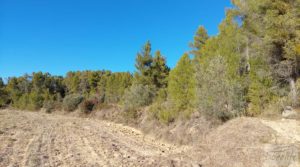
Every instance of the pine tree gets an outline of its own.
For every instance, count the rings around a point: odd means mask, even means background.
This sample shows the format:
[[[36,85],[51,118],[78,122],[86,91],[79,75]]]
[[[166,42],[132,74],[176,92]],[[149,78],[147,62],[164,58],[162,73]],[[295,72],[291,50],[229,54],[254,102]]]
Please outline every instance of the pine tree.
[[[7,92],[5,88],[6,88],[4,83],[1,77],[0,78],[0,108],[6,105],[7,105],[7,104],[9,101],[9,97]]]
[[[299,4],[300,4],[299,0],[292,0],[288,1],[284,0],[251,0],[245,1],[237,0],[232,0],[237,9],[236,11],[242,20],[242,27],[248,34],[252,36],[252,44],[259,44],[255,47],[252,47],[254,51],[252,53],[257,55],[257,57],[261,57],[261,60],[266,62],[269,67],[273,80],[282,84],[290,85],[290,92],[294,106],[297,102],[297,94],[295,86],[295,82],[299,76],[300,65],[300,56],[296,49],[299,42],[300,35],[299,30]]]
[[[151,67],[152,72],[151,72],[153,80],[153,84],[155,85],[157,89],[166,88],[167,86],[167,78],[169,74],[170,69],[166,64],[166,59],[161,55],[160,51],[157,51],[155,54]]]
[[[208,39],[203,47],[201,51],[202,56],[196,58],[196,76],[197,106],[198,110],[206,114],[220,119],[224,121],[232,116],[240,114],[245,108],[245,104],[246,94],[244,93],[247,85],[245,74],[239,71],[244,71],[244,65],[242,58],[244,53],[243,50],[245,43],[244,37],[241,32],[238,24],[235,20],[234,14],[232,11],[228,10],[224,21],[220,24],[219,28],[220,32],[219,35]]]
[[[194,69],[194,65],[188,54],[184,54],[179,61],[176,66],[170,73],[168,85],[168,94],[169,98],[177,111],[184,110],[185,110],[194,106],[195,98],[195,84]]]
[[[66,84],[68,94],[80,93],[79,92],[79,85],[80,83],[79,72],[68,72],[65,79],[64,80],[65,86]]]
[[[193,50],[190,52],[195,56],[200,56],[201,54],[201,50],[204,46],[206,42],[209,38],[209,34],[208,36],[206,29],[202,26],[200,26],[197,31],[193,41],[190,45],[190,46]]]
[[[161,94],[161,91],[166,89],[167,87],[167,79],[170,70],[166,63],[166,59],[161,55],[160,51],[155,52],[155,56],[153,57],[151,53],[151,45],[149,41],[145,44],[145,45],[140,53],[138,53],[136,60],[136,67],[137,71],[135,72],[133,84],[138,85],[142,85],[147,86],[148,84],[148,87],[152,92],[155,96],[150,97],[154,97]]]
[[[150,41],[147,41],[147,42],[142,49],[142,51],[141,52],[137,54],[135,68],[136,66],[137,71],[135,73],[135,83],[138,84],[148,85],[152,85],[153,81],[151,77],[152,73],[151,65],[152,65],[153,59],[151,52],[151,45]]]

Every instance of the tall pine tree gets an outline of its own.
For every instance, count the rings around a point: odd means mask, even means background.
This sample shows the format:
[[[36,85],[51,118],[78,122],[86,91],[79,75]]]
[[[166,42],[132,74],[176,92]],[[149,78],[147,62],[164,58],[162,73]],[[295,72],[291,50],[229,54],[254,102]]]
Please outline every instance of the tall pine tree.
[[[152,73],[153,83],[158,89],[162,88],[166,88],[167,86],[167,78],[169,74],[170,69],[166,64],[166,58],[161,55],[160,51],[157,51],[155,54],[154,59],[153,57],[153,62],[151,66]]]
[[[201,50],[204,46],[206,42],[209,38],[209,34],[208,36],[206,29],[202,26],[200,26],[197,30],[195,37],[194,35],[194,39],[193,41],[190,45],[190,46],[193,50],[190,52],[195,56],[200,56],[201,54]]]
[[[135,68],[136,66],[137,71],[135,73],[135,83],[138,84],[148,85],[152,85],[153,81],[152,77],[151,64],[152,66],[153,58],[151,52],[151,45],[150,41],[147,41],[147,42],[142,49],[140,53],[137,54]]]
[[[195,100],[195,84],[194,69],[194,65],[192,60],[190,59],[188,54],[184,54],[179,61],[176,66],[170,73],[168,85],[168,94],[169,98],[177,111],[184,110],[189,109],[187,108],[193,107]]]

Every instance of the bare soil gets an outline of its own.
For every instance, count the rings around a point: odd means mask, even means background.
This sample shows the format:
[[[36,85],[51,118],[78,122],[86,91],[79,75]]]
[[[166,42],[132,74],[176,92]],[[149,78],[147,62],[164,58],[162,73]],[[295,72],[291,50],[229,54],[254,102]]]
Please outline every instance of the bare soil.
[[[184,153],[187,148],[183,147],[178,148],[168,144],[157,141],[149,137],[145,136],[139,131],[132,128],[109,122],[103,121],[70,117],[66,116],[42,113],[2,110],[0,113],[0,167],[11,166],[70,166],[74,167],[78,166],[142,166],[200,166]]]
[[[144,135],[141,131],[127,126],[106,121],[89,118],[80,118],[54,114],[48,114],[41,112],[31,112],[8,110],[0,110],[0,167],[12,166],[28,166],[32,167],[49,166],[95,167],[100,166],[172,166],[206,166],[226,166],[230,167],[235,166],[239,167],[247,166],[251,167],[256,166],[262,166],[264,155],[264,145],[272,143],[299,144],[300,140],[300,126],[299,121],[293,120],[268,120],[256,118],[237,118],[217,128],[213,129],[195,145],[176,145],[156,139],[148,135]]]

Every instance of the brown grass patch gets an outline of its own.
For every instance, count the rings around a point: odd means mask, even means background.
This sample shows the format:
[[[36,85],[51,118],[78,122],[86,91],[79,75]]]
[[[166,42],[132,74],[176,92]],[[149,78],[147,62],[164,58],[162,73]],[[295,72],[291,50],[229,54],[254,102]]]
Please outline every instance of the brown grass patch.
[[[275,132],[273,130],[261,123],[259,119],[253,118],[237,118],[226,123],[210,133],[207,138],[204,144],[207,145],[209,150],[207,154],[207,158],[204,163],[209,166],[233,166],[242,166],[246,167],[261,166],[264,157],[264,153],[263,146],[271,140],[272,136]]]

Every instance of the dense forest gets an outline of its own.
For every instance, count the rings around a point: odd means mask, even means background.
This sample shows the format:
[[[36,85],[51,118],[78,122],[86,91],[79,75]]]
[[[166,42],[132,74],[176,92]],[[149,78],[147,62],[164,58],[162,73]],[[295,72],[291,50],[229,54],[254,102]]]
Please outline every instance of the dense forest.
[[[24,110],[39,110],[43,107],[48,112],[56,110],[74,111],[78,109],[87,114],[105,105],[117,105],[122,107],[124,112],[134,118],[138,116],[136,113],[147,106],[153,118],[167,124],[179,118],[189,118],[192,113],[198,112],[207,117],[224,121],[241,115],[252,116],[257,116],[269,110],[275,113],[280,111],[285,106],[297,107],[300,103],[299,95],[300,91],[300,40],[300,0],[232,0],[234,7],[226,10],[226,17],[219,26],[219,34],[215,36],[209,36],[204,26],[199,27],[190,45],[191,49],[182,55],[175,68],[171,69],[167,66],[167,60],[160,51],[152,51],[151,44],[148,40],[136,56],[136,72],[87,71],[68,72],[65,77],[53,76],[48,73],[39,72],[19,77],[9,77],[6,83],[0,78],[0,107],[11,107]]]

